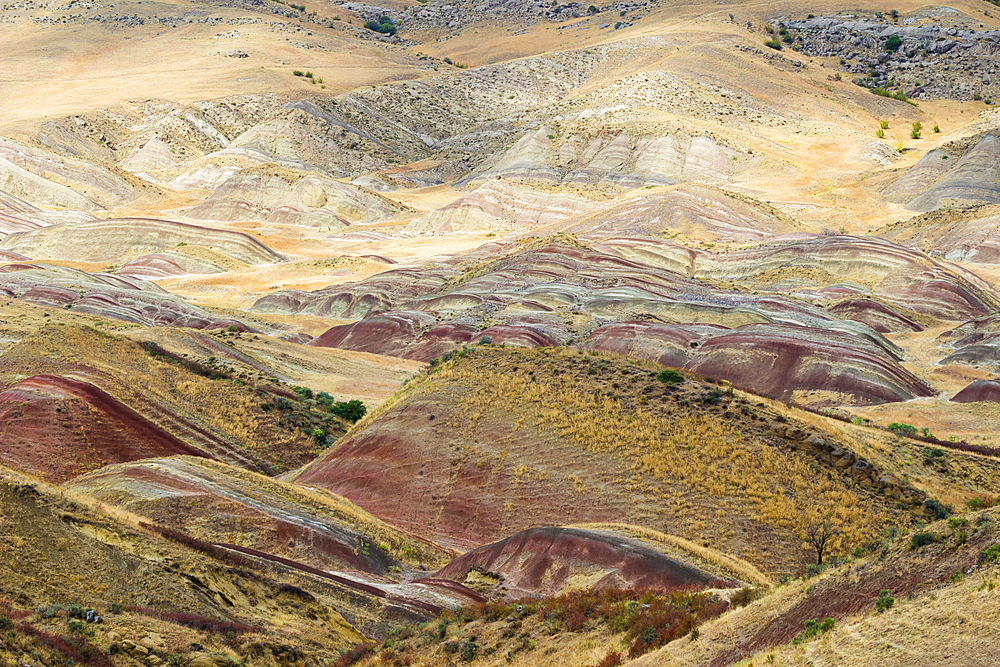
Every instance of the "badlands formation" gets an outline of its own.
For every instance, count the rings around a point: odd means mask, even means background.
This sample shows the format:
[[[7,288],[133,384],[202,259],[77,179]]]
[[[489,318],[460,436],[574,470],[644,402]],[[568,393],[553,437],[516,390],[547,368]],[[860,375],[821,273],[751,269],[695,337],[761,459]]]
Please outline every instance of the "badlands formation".
[[[992,665],[1000,616],[1000,170],[1000,8],[978,0],[956,0],[947,6],[769,2],[435,0],[366,2],[254,0],[0,0],[0,667],[170,667],[406,665]]]

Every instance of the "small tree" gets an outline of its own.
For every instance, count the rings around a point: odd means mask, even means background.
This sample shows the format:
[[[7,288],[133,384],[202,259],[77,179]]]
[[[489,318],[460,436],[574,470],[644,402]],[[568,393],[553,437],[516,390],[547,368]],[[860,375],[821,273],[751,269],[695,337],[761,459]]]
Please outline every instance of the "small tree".
[[[840,529],[832,525],[829,519],[825,518],[822,522],[812,524],[806,528],[806,534],[807,540],[817,554],[817,566],[822,566],[824,553],[832,538],[840,534]]]
[[[902,40],[897,34],[893,34],[888,37],[884,43],[884,47],[887,52],[897,52],[902,44]]]
[[[590,5],[588,8],[588,12],[591,14],[595,14],[598,13],[599,9],[594,5]]]
[[[921,135],[922,128],[922,124],[918,121],[913,123],[910,135],[912,139],[920,139]]]

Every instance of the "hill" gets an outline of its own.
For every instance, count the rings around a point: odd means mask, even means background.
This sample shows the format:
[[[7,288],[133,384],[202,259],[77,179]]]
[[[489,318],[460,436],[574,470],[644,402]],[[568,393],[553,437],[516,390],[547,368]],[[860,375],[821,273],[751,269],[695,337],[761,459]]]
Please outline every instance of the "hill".
[[[842,550],[870,541],[889,525],[924,520],[930,486],[972,489],[971,479],[930,472],[920,491],[883,445],[862,430],[852,431],[721,385],[683,376],[678,384],[664,384],[655,378],[663,367],[612,355],[557,348],[522,349],[484,345],[462,350],[415,379],[377,415],[367,418],[341,442],[294,476],[295,483],[330,489],[406,531],[420,531],[438,543],[463,549],[533,526],[581,522],[618,522],[638,525],[690,539],[744,559],[770,575],[799,570],[816,555],[803,546],[804,531],[830,513],[845,526]],[[996,480],[996,461],[955,454],[979,474]]]

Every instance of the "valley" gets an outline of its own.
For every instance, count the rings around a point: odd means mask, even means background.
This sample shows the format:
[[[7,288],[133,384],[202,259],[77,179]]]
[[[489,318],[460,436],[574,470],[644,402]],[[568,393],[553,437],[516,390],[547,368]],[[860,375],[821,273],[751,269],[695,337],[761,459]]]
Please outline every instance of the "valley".
[[[1000,10],[988,2],[957,0],[947,6],[650,1],[587,5],[546,0],[286,3],[280,0],[25,0],[0,5],[0,667],[335,667],[389,665],[886,665],[988,665],[1000,620],[1000,325],[1000,111],[996,108]]]

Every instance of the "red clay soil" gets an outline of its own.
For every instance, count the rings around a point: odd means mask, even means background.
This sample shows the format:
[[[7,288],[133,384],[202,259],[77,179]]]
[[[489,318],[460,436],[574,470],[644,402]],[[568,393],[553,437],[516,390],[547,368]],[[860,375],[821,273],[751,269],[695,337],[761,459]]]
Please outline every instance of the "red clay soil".
[[[634,508],[630,498],[604,496],[599,479],[601,475],[624,476],[627,472],[609,456],[593,455],[569,444],[528,439],[507,443],[511,461],[522,460],[548,472],[544,475],[518,474],[515,464],[500,464],[495,458],[465,459],[451,449],[450,432],[436,429],[449,420],[449,409],[433,402],[415,401],[392,411],[336,449],[332,448],[293,480],[298,484],[321,487],[345,497],[385,521],[412,534],[419,534],[445,547],[465,551],[527,527],[579,521],[598,522],[618,522]],[[509,425],[498,424],[480,437],[500,444],[511,437]],[[578,474],[593,491],[581,495],[575,490],[569,474]]]
[[[501,541],[486,545],[458,557],[435,575],[463,583],[471,570],[487,573],[502,581],[508,598],[515,599],[537,595],[546,596],[557,595],[573,584],[573,577],[590,579],[589,589],[629,589],[634,588],[669,589],[681,586],[707,587],[724,586],[725,582],[689,564],[672,559],[640,542],[615,534],[568,528],[542,527],[520,532]]]
[[[60,481],[109,464],[180,454],[204,457],[204,453],[184,442],[94,385],[65,377],[50,375],[36,375],[20,382],[0,393],[0,463],[31,473],[49,481]]]
[[[990,401],[1000,403],[1000,381],[992,380],[980,380],[972,383],[961,390],[951,400],[951,402],[961,403],[980,402]]]
[[[597,329],[581,342],[579,348],[587,351],[594,350],[654,361],[668,367],[681,368],[686,364],[692,351],[707,338],[730,331],[726,327],[710,324],[663,324],[650,322],[634,321],[606,325]]]
[[[889,358],[883,349],[849,334],[792,325],[766,324],[752,324],[736,328],[732,332],[717,336],[702,344],[687,368],[696,374],[715,379],[722,379],[759,394],[783,400],[793,399],[795,390],[811,391],[821,390],[849,397],[856,404],[874,404],[907,400],[917,397],[933,396],[934,392],[924,382]]]

